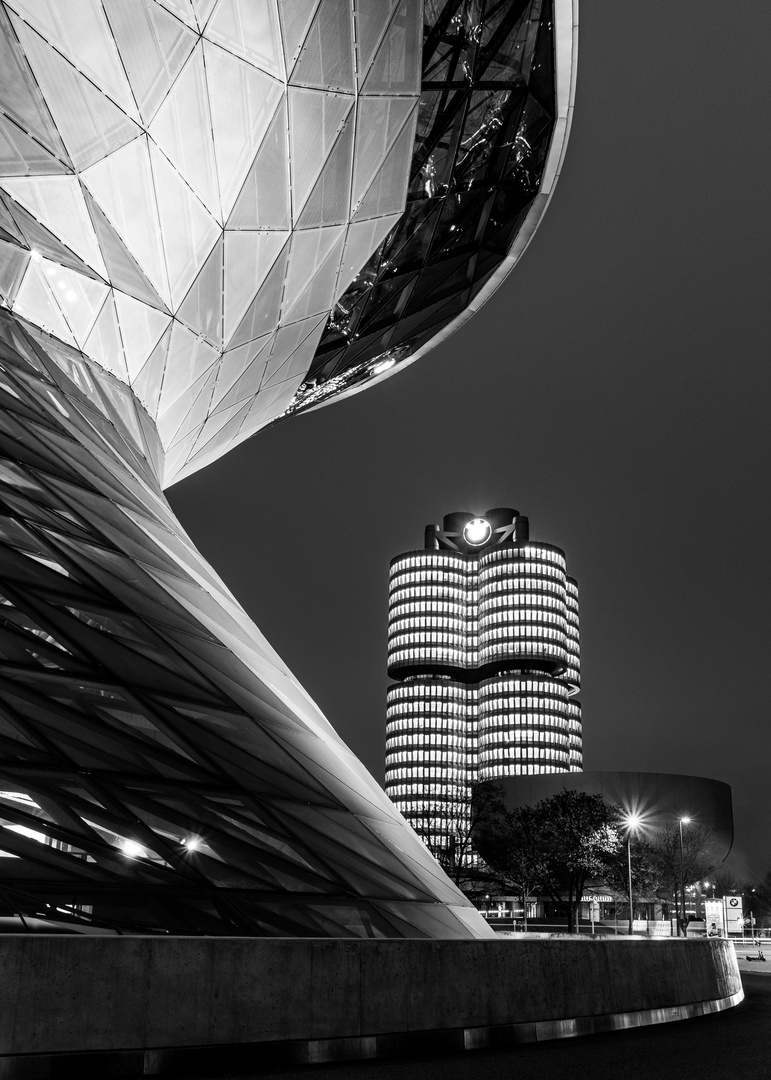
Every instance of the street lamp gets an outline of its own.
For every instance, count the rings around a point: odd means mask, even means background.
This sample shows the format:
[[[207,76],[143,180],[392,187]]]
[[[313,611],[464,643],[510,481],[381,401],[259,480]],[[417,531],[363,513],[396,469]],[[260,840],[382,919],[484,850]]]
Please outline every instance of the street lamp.
[[[641,819],[639,815],[632,813],[628,813],[623,816],[622,821],[623,826],[626,832],[627,854],[628,885],[629,905],[629,934],[633,935],[633,896],[632,877],[631,854],[631,837],[633,832],[636,832],[641,823]]]
[[[684,824],[689,825],[691,820],[689,817],[681,817],[678,819],[679,827],[680,868],[680,898],[682,909],[682,914],[681,925],[683,936],[687,936],[685,927],[686,915],[684,888],[684,865],[683,842],[683,833],[682,828]]]

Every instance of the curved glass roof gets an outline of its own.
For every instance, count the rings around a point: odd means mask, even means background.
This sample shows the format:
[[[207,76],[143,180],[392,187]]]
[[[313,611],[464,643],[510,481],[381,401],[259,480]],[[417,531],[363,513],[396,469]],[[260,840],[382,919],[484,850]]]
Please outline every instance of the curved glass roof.
[[[69,367],[86,357],[133,390],[137,407],[155,422],[163,448],[165,484],[196,471],[271,421],[358,388],[423,350],[479,304],[512,261],[518,238],[530,236],[551,189],[569,118],[572,53],[572,0],[117,0],[88,0],[61,6],[45,0],[0,0],[0,66],[7,76],[0,92],[0,300]]]

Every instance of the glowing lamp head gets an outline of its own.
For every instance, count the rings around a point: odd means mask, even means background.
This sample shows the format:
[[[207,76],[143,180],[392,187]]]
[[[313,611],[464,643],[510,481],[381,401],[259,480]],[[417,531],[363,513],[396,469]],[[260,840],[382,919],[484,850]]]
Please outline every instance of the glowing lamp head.
[[[682,817],[679,819],[682,824],[686,825],[690,824],[691,820],[689,817]]]
[[[642,825],[642,819],[640,815],[632,812],[628,812],[623,815],[622,822],[626,829],[633,832],[637,830]]]
[[[474,518],[467,523],[463,530],[463,538],[470,546],[477,547],[481,546],[489,540],[492,533],[491,527],[488,521],[483,518]]]

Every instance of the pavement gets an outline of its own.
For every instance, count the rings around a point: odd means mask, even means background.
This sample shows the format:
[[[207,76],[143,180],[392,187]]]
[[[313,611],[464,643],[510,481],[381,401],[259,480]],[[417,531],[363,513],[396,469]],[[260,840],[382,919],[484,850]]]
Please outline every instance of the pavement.
[[[766,964],[748,962],[742,957],[753,952],[751,948],[739,953],[746,1000],[738,1006],[715,1015],[618,1032],[454,1055],[297,1067],[247,1074],[231,1074],[231,1080],[448,1080],[561,1080],[573,1076],[598,1080],[771,1080],[771,944]]]

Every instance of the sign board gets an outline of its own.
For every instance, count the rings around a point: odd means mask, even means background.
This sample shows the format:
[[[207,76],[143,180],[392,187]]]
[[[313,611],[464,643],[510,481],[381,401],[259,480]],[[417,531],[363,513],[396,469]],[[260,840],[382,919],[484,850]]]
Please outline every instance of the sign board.
[[[581,902],[586,903],[609,903],[613,902],[613,897],[609,895],[597,894],[585,894],[581,896]]]
[[[725,925],[728,933],[743,934],[744,921],[743,916],[743,905],[741,896],[724,896],[725,916]]]
[[[706,929],[706,933],[708,937],[714,937],[725,936],[725,908],[722,900],[704,899],[704,918]]]

